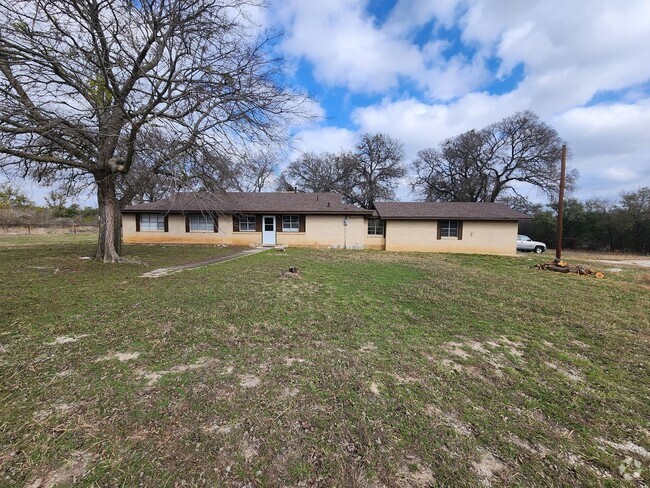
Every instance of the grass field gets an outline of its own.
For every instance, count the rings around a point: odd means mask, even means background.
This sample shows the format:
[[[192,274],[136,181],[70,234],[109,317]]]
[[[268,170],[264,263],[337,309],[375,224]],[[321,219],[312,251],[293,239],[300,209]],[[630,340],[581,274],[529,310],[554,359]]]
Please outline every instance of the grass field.
[[[351,251],[287,250],[286,254],[273,251],[155,279],[138,277],[154,268],[214,257],[234,250],[208,247],[128,246],[125,253],[135,263],[112,265],[78,259],[93,252],[94,236],[0,237],[0,465],[2,486],[322,486],[642,486],[650,483],[650,287],[647,270],[628,269],[599,279],[529,269],[549,256],[502,257]],[[300,267],[302,279],[282,278],[279,273],[291,265]]]

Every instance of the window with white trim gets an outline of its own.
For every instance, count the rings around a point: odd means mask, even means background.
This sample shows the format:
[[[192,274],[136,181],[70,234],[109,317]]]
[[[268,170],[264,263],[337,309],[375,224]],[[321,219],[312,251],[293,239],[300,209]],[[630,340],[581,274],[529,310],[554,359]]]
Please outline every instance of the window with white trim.
[[[384,236],[384,221],[381,219],[368,219],[368,235],[375,235]]]
[[[140,214],[140,231],[164,231],[165,228],[164,223],[164,214]]]
[[[256,215],[240,215],[239,218],[239,230],[242,232],[256,232]]]
[[[282,215],[282,232],[299,232],[299,215]]]
[[[441,237],[454,237],[454,238],[458,237],[458,221],[441,221],[440,227],[441,231]]]
[[[215,224],[214,220],[212,215],[206,214],[191,214],[189,217],[189,226],[190,232],[214,232]]]

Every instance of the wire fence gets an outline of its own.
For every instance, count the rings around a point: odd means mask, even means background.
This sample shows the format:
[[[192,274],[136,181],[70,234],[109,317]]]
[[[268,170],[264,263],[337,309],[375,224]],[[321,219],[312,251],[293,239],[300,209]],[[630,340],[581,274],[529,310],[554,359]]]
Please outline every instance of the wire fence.
[[[35,224],[13,225],[8,225],[0,224],[0,235],[33,235],[60,234],[93,233],[98,232],[99,224],[71,224],[67,225],[55,224]]]

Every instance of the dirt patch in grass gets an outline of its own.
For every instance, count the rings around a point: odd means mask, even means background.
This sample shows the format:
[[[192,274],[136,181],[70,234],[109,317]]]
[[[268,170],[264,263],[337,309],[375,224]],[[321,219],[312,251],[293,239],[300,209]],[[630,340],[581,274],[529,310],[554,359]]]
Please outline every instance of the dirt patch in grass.
[[[517,446],[526,451],[532,454],[538,455],[542,458],[544,458],[551,453],[550,449],[540,444],[533,444],[513,434],[508,437],[508,440]]]
[[[301,358],[288,357],[284,357],[284,364],[289,367],[290,367],[297,363],[297,364],[301,364],[306,362],[306,360]]]
[[[155,371],[138,370],[137,375],[143,378],[147,381],[147,387],[153,386],[165,375],[178,373],[205,368],[219,362],[215,359],[209,358],[201,358],[192,364],[177,365],[167,370]]]
[[[74,336],[62,336],[56,337],[52,342],[44,343],[51,346],[71,343],[76,342],[81,339],[90,336],[90,334],[81,334]]]
[[[38,422],[41,422],[45,420],[54,415],[58,415],[67,416],[70,412],[74,410],[76,406],[75,404],[59,403],[50,408],[36,411],[33,416],[34,420]]]
[[[240,381],[239,383],[241,387],[246,388],[254,388],[260,385],[261,381],[261,379],[260,378],[256,376],[251,374],[246,374],[248,375],[244,375],[240,376]]]
[[[462,436],[472,436],[473,434],[472,427],[468,424],[459,420],[454,413],[444,412],[438,407],[434,405],[427,405],[425,411],[428,416],[431,417],[434,422],[441,422],[450,427],[458,434]]]
[[[70,457],[63,466],[48,473],[32,481],[26,485],[26,488],[52,488],[56,486],[66,485],[70,485],[79,481],[86,475],[93,460],[93,456],[90,453],[78,451],[73,451]]]
[[[431,468],[424,465],[420,459],[415,456],[409,456],[407,459],[405,464],[401,466],[397,474],[399,481],[398,486],[403,487],[408,487],[427,488],[435,485],[435,477]]]
[[[367,352],[376,351],[377,350],[377,346],[373,343],[368,343],[363,345],[359,348],[359,352],[363,352],[363,353]]]
[[[468,359],[471,355],[462,348],[464,344],[453,342],[451,342],[446,344],[447,351],[451,354],[459,358],[464,359]]]
[[[573,382],[584,382],[585,380],[584,375],[580,372],[574,368],[567,368],[558,364],[555,362],[546,362],[545,364],[550,368],[557,371],[567,378]]]
[[[217,422],[218,423],[213,423],[203,427],[203,431],[210,434],[215,434],[224,435],[229,434],[241,425],[238,423],[225,424]]]
[[[99,358],[95,361],[98,362],[114,360],[117,360],[121,362],[125,362],[136,359],[140,356],[141,352],[133,352],[127,353],[115,352]]]
[[[484,483],[488,484],[501,472],[506,468],[506,465],[498,459],[490,452],[486,450],[482,450],[481,449],[477,460],[471,462],[473,468],[479,477]]]
[[[600,438],[597,438],[596,441],[602,445],[608,446],[617,450],[624,451],[638,455],[646,459],[650,459],[650,452],[643,447],[636,444],[630,441],[627,441],[623,443],[619,443]]]

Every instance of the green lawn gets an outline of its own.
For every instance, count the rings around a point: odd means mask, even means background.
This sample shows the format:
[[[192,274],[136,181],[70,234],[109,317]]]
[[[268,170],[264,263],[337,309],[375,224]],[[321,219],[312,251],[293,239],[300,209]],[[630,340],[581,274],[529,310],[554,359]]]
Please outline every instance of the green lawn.
[[[125,254],[135,262],[113,266],[78,258],[93,253],[94,236],[0,237],[0,485],[163,486],[491,486],[637,486],[650,483],[649,272],[631,269],[598,279],[533,270],[529,267],[549,256],[499,257],[359,251],[288,250],[284,253],[272,251],[156,279],[138,277],[154,268],[214,257],[234,250],[213,247],[127,246]],[[281,278],[280,273],[291,265],[299,266],[303,279]]]

